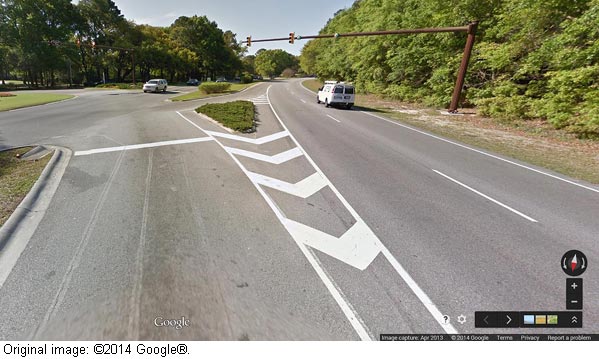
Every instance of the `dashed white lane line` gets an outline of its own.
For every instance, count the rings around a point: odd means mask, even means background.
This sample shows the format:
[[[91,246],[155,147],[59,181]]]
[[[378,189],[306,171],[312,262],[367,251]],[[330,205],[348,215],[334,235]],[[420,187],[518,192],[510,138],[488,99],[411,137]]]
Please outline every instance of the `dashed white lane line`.
[[[411,127],[385,118],[365,111],[361,111],[362,113],[379,119],[404,128],[444,142],[449,143],[462,148],[496,159],[522,168],[565,182],[594,192],[599,193],[599,189],[590,187],[564,178],[539,170],[492,154],[449,140]]]
[[[296,147],[287,151],[282,152],[276,155],[270,156],[236,148],[229,147],[225,147],[225,150],[233,154],[242,156],[273,164],[281,164],[296,158],[303,156],[303,154],[300,149]]]
[[[299,100],[305,104],[308,102],[303,99],[301,99]]]
[[[341,123],[341,121],[332,116],[327,114],[326,116],[330,118],[339,123]]]
[[[96,154],[103,153],[125,151],[129,150],[150,148],[184,144],[204,142],[213,141],[213,138],[209,137],[203,137],[199,138],[195,138],[179,140],[165,141],[142,144],[120,146],[80,151],[76,151],[73,156],[83,156]]]
[[[490,201],[516,214],[534,223],[538,223],[538,221],[526,215],[521,212],[498,201],[463,183],[439,171],[433,169],[434,172],[459,185],[469,190]]]

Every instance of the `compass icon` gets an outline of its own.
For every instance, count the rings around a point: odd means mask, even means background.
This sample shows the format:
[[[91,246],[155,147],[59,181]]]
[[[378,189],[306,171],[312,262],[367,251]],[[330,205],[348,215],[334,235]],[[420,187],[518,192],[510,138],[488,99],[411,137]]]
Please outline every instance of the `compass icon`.
[[[587,265],[587,259],[585,255],[581,251],[575,250],[570,250],[562,256],[561,263],[562,270],[569,276],[578,276],[582,274],[586,271]]]

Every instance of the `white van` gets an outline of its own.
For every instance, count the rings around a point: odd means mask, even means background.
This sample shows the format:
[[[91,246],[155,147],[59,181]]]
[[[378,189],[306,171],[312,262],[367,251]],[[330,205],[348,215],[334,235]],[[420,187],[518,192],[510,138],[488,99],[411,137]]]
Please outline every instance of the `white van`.
[[[319,89],[317,97],[317,103],[324,103],[326,107],[333,106],[344,106],[348,109],[351,109],[354,104],[355,98],[355,89],[353,85],[340,82],[330,81],[326,81],[323,87]]]

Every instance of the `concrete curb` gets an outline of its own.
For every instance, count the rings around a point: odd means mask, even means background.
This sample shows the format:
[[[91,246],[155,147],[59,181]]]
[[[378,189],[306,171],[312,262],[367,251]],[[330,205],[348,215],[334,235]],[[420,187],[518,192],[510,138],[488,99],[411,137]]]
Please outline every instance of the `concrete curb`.
[[[55,151],[53,156],[30,191],[6,222],[0,229],[0,289],[9,275],[21,254],[26,247],[44,216],[57,189],[72,155],[71,149],[53,146],[45,146]]]

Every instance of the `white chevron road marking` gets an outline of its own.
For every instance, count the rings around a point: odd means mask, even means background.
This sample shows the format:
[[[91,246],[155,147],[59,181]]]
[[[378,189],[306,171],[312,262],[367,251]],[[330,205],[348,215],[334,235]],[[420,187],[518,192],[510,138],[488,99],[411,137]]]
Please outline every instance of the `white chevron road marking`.
[[[202,129],[205,133],[211,136],[229,139],[253,144],[257,145],[261,145],[267,143],[289,136],[289,134],[286,130],[266,136],[260,138],[254,139],[226,133],[216,132],[210,131],[206,131]]]
[[[258,153],[230,147],[225,147],[225,150],[229,153],[246,157],[273,164],[281,164],[303,155],[300,149],[296,147],[287,151],[282,152],[278,154],[270,156]]]
[[[257,105],[269,105],[270,103],[268,99],[265,94],[251,99],[250,100],[250,101]]]
[[[338,238],[298,222],[285,218],[282,221],[284,226],[292,236],[302,243],[325,253],[361,270],[365,270],[381,251],[381,247],[380,242],[376,236],[364,222],[360,221],[356,222],[348,231]]]
[[[270,177],[248,171],[247,176],[255,183],[281,191],[304,199],[309,197],[316,193],[328,185],[327,181],[317,172],[306,178],[294,184],[283,181]]]

